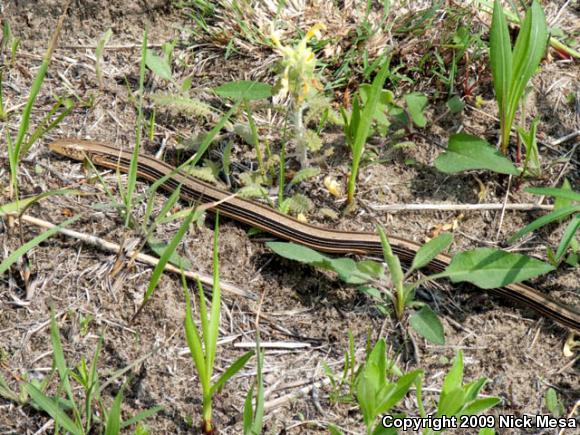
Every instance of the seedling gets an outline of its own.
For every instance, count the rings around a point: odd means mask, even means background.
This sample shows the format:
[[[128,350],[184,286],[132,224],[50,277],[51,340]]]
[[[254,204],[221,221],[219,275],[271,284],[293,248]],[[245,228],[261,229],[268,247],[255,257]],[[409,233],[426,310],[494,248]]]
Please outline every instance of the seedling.
[[[219,226],[219,216],[216,215],[216,221],[214,234],[213,257],[213,280],[211,312],[207,307],[201,282],[198,281],[199,299],[199,311],[201,327],[199,330],[194,324],[189,292],[183,274],[182,281],[186,303],[186,313],[184,325],[186,338],[194,366],[197,372],[202,392],[202,423],[201,428],[204,434],[213,434],[215,426],[212,419],[212,405],[213,397],[229,379],[233,377],[247,362],[253,354],[252,351],[245,353],[223,372],[217,380],[212,384],[212,380],[217,350],[217,341],[219,332],[221,301],[221,291],[219,280],[218,242]]]
[[[504,13],[499,0],[495,0],[490,35],[490,61],[494,87],[500,115],[500,142],[502,153],[507,154],[510,138],[510,133],[517,109],[529,81],[537,69],[544,55],[548,38],[548,31],[544,14],[537,1],[535,0],[527,11],[514,47],[512,51],[508,27]]]

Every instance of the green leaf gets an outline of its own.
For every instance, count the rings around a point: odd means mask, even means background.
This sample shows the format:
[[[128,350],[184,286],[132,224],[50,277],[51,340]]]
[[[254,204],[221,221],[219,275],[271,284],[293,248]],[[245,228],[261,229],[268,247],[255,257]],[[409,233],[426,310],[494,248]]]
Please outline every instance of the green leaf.
[[[408,111],[415,125],[422,128],[425,127],[427,122],[424,116],[423,112],[427,104],[428,100],[426,96],[422,94],[418,93],[411,93],[404,96],[406,102]]]
[[[491,146],[483,139],[464,133],[458,133],[450,137],[447,151],[438,157],[435,161],[435,165],[438,170],[447,173],[455,173],[468,170],[479,169],[486,169],[495,172],[505,174],[519,175],[520,171],[514,166],[512,162]]]
[[[45,240],[51,237],[61,229],[71,224],[79,219],[81,215],[77,215],[46,231],[40,234],[31,240],[22,245],[6,258],[0,263],[0,275],[10,268],[16,261],[30,250],[39,245]]]
[[[483,398],[474,400],[466,405],[461,411],[460,415],[475,415],[485,411],[492,408],[497,405],[501,403],[501,399],[497,397],[490,397],[488,398]]]
[[[409,389],[413,384],[417,377],[421,375],[423,371],[419,369],[408,373],[400,377],[395,384],[395,386],[385,395],[379,398],[377,405],[376,412],[378,414],[383,414],[390,410],[394,406],[406,395]]]
[[[75,422],[68,417],[65,413],[53,399],[45,395],[33,385],[29,383],[24,386],[25,389],[35,404],[52,417],[58,425],[62,426],[67,431],[75,435],[84,435],[82,428],[76,426]]]
[[[445,339],[443,327],[438,317],[428,305],[424,305],[421,309],[413,314],[410,318],[410,323],[414,330],[430,342],[435,344],[442,345],[445,343]]]
[[[509,284],[523,281],[554,270],[553,266],[533,258],[520,254],[508,252],[491,248],[478,248],[473,250],[460,253],[454,256],[451,263],[442,275],[450,278],[453,283],[469,282],[483,289],[499,288]]]
[[[571,205],[553,211],[548,214],[541,217],[537,219],[514,234],[507,242],[512,243],[519,239],[526,234],[535,230],[552,222],[560,220],[567,217],[572,214],[580,212],[580,205]]]
[[[289,186],[300,183],[308,179],[320,175],[320,168],[316,167],[308,167],[300,170],[296,173],[288,185]]]
[[[452,98],[448,100],[446,104],[449,110],[452,114],[455,114],[461,112],[465,107],[465,102],[458,96],[453,96]]]
[[[536,71],[545,53],[546,46],[548,39],[548,31],[544,14],[542,9],[536,0],[533,0],[531,7],[527,11],[513,50],[513,65],[509,88],[509,95],[506,110],[506,124],[511,127],[517,108],[527,85],[530,79]]]
[[[491,428],[482,428],[478,433],[478,435],[495,435],[495,430]]]
[[[279,255],[288,259],[302,262],[308,264],[319,263],[323,263],[326,258],[325,256],[310,248],[298,244],[281,242],[267,242],[266,246]]]
[[[570,185],[567,179],[564,183],[562,188],[526,188],[525,191],[531,193],[539,195],[552,196],[556,198],[569,200],[570,201],[580,202],[580,193],[570,190]],[[571,205],[570,203],[562,205]]]
[[[244,435],[252,435],[251,433],[253,418],[253,412],[252,399],[254,388],[253,384],[248,391],[244,402],[243,415],[243,431]]]
[[[121,425],[121,406],[123,398],[122,388],[121,388],[115,398],[112,406],[110,410],[108,415],[106,424],[105,435],[117,435],[120,433]]]
[[[415,256],[410,270],[413,271],[421,268],[425,266],[438,255],[449,247],[453,240],[453,237],[451,233],[443,233],[441,234],[424,245],[418,250]]]
[[[554,209],[558,209],[568,205],[572,205],[572,200],[560,196],[556,196],[556,198],[554,202]],[[569,180],[565,178],[560,189],[568,192],[572,191],[572,189]]]
[[[465,401],[465,394],[461,388],[457,388],[444,395],[442,393],[439,401],[438,408],[437,416],[448,415],[446,416],[456,415],[461,409]]]
[[[143,420],[150,417],[164,409],[162,406],[155,406],[140,412],[130,419],[121,422],[121,429],[126,428]]]
[[[564,414],[565,410],[562,404],[557,395],[557,392],[553,388],[549,388],[546,393],[545,398],[545,403],[546,407],[551,414],[556,417],[560,417]]]
[[[174,250],[171,254],[168,260],[168,262],[182,269],[187,270],[192,268],[191,262],[186,258],[178,254]],[[168,246],[167,244],[161,241],[152,238],[147,241],[147,243],[150,249],[159,257],[163,255]]]
[[[453,361],[453,364],[446,376],[445,375],[444,381],[442,386],[441,397],[452,392],[457,389],[461,389],[463,380],[463,354],[461,350],[459,350]]]
[[[213,89],[216,94],[224,98],[230,98],[237,101],[246,100],[248,101],[268,98],[272,96],[272,86],[265,83],[254,81],[241,80],[227,83]]]
[[[39,201],[43,199],[51,196],[68,195],[82,195],[86,193],[80,190],[70,189],[59,189],[41,193],[41,194],[0,205],[0,216],[4,216],[8,214],[20,214],[24,212],[27,208]]]
[[[466,401],[471,401],[476,399],[481,389],[485,384],[488,380],[484,377],[481,378],[468,384],[464,386],[464,390],[466,394]]]
[[[490,34],[490,39],[489,54],[494,87],[499,108],[501,118],[504,119],[509,93],[509,88],[512,77],[512,66],[513,60],[508,25],[501,4],[499,0],[495,0],[494,4]]]
[[[225,370],[225,371],[212,386],[210,392],[211,397],[224,386],[223,385],[245,366],[249,359],[254,355],[254,351],[248,351],[240,357]]]
[[[146,64],[149,69],[156,75],[168,81],[173,81],[171,70],[171,68],[166,59],[157,55],[151,50],[147,49],[146,54]]]
[[[568,248],[571,244],[577,232],[580,227],[580,214],[575,216],[573,220],[569,224],[566,229],[563,235],[557,250],[555,257],[558,262],[560,261],[562,257],[566,252]]]

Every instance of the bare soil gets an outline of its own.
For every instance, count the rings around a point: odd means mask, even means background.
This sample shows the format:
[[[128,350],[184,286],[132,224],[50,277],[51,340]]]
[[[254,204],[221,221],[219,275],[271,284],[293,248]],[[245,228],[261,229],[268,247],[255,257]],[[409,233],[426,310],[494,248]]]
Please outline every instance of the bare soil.
[[[327,273],[281,259],[247,234],[248,228],[227,219],[220,220],[219,250],[221,279],[264,298],[262,306],[255,300],[225,293],[217,367],[219,373],[248,349],[240,345],[255,340],[255,317],[259,308],[261,341],[297,344],[296,348],[268,347],[264,367],[268,407],[264,433],[324,433],[332,423],[351,433],[364,433],[362,417],[353,404],[332,404],[323,362],[340,373],[348,343],[347,330],[353,333],[359,360],[363,360],[368,336],[373,343],[382,335],[402,370],[423,368],[428,406],[433,411],[443,377],[458,349],[464,352],[466,381],[488,377],[482,394],[499,396],[504,400],[491,414],[546,415],[544,399],[548,387],[556,388],[567,412],[575,416],[579,395],[578,358],[562,355],[567,331],[527,309],[468,286],[428,285],[418,293],[439,315],[445,327],[446,345],[434,346],[415,335],[416,353],[393,319],[381,316],[369,298]],[[209,24],[225,31],[211,38],[198,33],[189,8],[178,8],[169,1],[74,0],[46,79],[32,113],[32,126],[38,125],[59,97],[70,97],[77,106],[61,124],[35,144],[19,170],[22,197],[61,187],[81,188],[88,195],[50,197],[26,212],[54,224],[80,212],[82,217],[71,228],[118,243],[134,241],[138,235],[127,229],[100,185],[88,179],[82,165],[51,154],[45,144],[58,137],[88,138],[131,148],[135,141],[136,109],[132,98],[136,95],[143,30],[147,27],[149,48],[158,51],[162,43],[175,39],[173,74],[177,83],[191,76],[196,97],[223,109],[207,89],[234,79],[258,79],[274,84],[275,55],[269,48],[252,46],[232,23],[232,11],[218,7]],[[102,380],[127,367],[128,371],[102,391],[107,404],[124,385],[123,418],[160,404],[164,410],[145,422],[151,433],[185,433],[196,429],[201,418],[201,395],[183,332],[184,298],[179,278],[166,273],[146,309],[131,323],[151,277],[151,268],[138,262],[111,277],[117,256],[61,235],[52,237],[29,253],[31,280],[26,286],[20,274],[22,263],[0,278],[0,372],[14,390],[23,378],[42,379],[51,372],[52,358],[49,324],[51,306],[57,318],[66,357],[71,366],[92,355],[101,335],[105,340],[98,367]],[[473,92],[484,100],[478,109],[471,103],[461,115],[445,114],[445,101],[429,80],[401,84],[396,96],[413,89],[431,95],[427,118],[434,121],[411,138],[415,146],[391,153],[387,163],[367,162],[360,172],[358,212],[332,220],[311,212],[307,219],[327,227],[373,231],[378,221],[391,233],[424,243],[440,225],[455,222],[453,252],[478,246],[501,246],[507,237],[543,212],[441,212],[385,213],[372,210],[374,205],[397,203],[454,203],[503,202],[509,189],[508,202],[525,203],[538,199],[522,190],[529,185],[549,185],[566,177],[576,191],[580,189],[579,153],[568,165],[560,158],[578,144],[578,137],[550,148],[542,146],[543,179],[508,184],[507,177],[489,173],[443,175],[431,165],[452,132],[462,129],[495,141],[499,126],[488,70],[483,62],[470,71],[480,78]],[[4,138],[17,132],[20,112],[62,9],[61,1],[6,2],[3,12],[21,43],[13,65],[6,66],[3,79],[4,105],[9,111],[8,120],[1,123],[2,149],[0,157],[0,203],[8,201],[9,169]],[[579,129],[580,66],[551,52],[533,82],[527,117],[540,116],[539,138],[546,144]],[[212,127],[212,120],[158,111],[154,139],[146,140],[144,153],[155,154],[163,142],[173,159],[182,159],[181,142]],[[324,136],[325,148],[335,147],[333,155],[324,162],[320,177],[297,187],[317,205],[341,211],[345,201],[333,198],[322,185],[325,175],[332,175],[345,185],[350,159],[339,130]],[[256,365],[254,358],[215,398],[215,420],[219,433],[240,433],[244,398],[254,380]],[[50,418],[28,406],[20,406],[0,398],[0,434],[52,432]],[[351,35],[346,29],[348,9],[307,3],[300,14],[290,14],[300,1],[290,5],[288,29],[307,29],[310,24],[326,19],[333,34],[344,35],[345,48]],[[199,271],[210,275],[214,217],[208,215],[204,224],[192,228],[179,250]],[[578,307],[579,268],[563,267],[532,283],[553,297]],[[410,72],[423,53],[436,44],[444,29],[435,26],[424,34],[398,39],[400,57],[408,62]],[[0,223],[0,244],[4,258],[41,230],[18,222],[11,229],[4,219]],[[546,246],[557,247],[565,224],[549,226],[519,248],[524,252],[546,258]],[[257,110],[260,136],[269,138],[276,153],[282,139],[282,116]],[[102,60],[104,85],[100,89],[95,76],[95,42],[109,27],[114,35]],[[568,6],[559,17],[559,26],[577,36],[580,30],[577,6]],[[147,73],[146,92],[175,91],[175,86]],[[243,166],[255,158],[252,150],[241,141],[235,144],[234,159]],[[180,223],[161,226],[154,237],[168,242]],[[548,19],[554,18],[565,2],[557,1],[546,4]],[[417,415],[414,395],[401,402],[401,410]],[[103,178],[116,195],[117,175],[111,172]],[[474,26],[482,26],[490,17],[474,14]],[[384,143],[374,144],[380,155],[385,155]],[[146,99],[146,117],[151,116],[152,103]],[[257,12],[250,19],[262,23],[265,19]],[[145,204],[137,206],[137,214],[143,216]],[[228,51],[229,34],[235,50]],[[148,186],[139,182],[139,194]],[[344,88],[336,91],[339,102]],[[385,41],[377,39],[377,51]],[[159,211],[163,196],[155,204]]]

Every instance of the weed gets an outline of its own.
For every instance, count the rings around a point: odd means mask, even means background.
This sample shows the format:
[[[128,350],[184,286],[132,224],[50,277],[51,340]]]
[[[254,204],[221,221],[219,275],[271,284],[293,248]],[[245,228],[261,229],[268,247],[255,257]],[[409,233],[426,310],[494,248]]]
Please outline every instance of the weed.
[[[202,393],[202,431],[206,434],[212,434],[215,426],[212,420],[212,400],[216,392],[247,363],[253,352],[247,352],[226,369],[212,385],[211,379],[213,374],[217,349],[217,341],[219,332],[221,301],[221,293],[219,281],[218,239],[219,229],[219,218],[216,214],[216,221],[214,234],[213,257],[213,280],[211,312],[208,310],[201,284],[198,280],[200,318],[201,326],[200,331],[194,324],[189,293],[183,274],[182,281],[186,303],[185,329],[186,339],[196,371],[197,371]]]

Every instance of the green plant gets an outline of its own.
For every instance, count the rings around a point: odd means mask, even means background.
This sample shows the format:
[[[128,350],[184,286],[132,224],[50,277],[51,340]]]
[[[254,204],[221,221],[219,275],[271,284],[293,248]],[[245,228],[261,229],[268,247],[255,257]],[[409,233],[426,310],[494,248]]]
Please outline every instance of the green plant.
[[[455,358],[452,366],[444,379],[437,405],[436,418],[444,416],[450,418],[454,417],[459,418],[463,416],[473,416],[490,409],[495,406],[501,403],[501,399],[497,397],[478,398],[479,394],[482,388],[488,380],[483,378],[464,384],[463,381],[463,354],[460,350]],[[421,417],[426,418],[427,414],[423,404],[421,383],[418,383],[416,393]],[[495,422],[492,416],[488,419],[485,419],[485,428],[494,428]],[[422,431],[423,435],[431,435],[440,432],[429,428]],[[477,426],[481,426],[482,418],[475,419],[477,425],[469,424],[470,427]]]
[[[243,431],[244,435],[261,435],[263,428],[263,422],[265,397],[263,373],[264,355],[264,350],[261,350],[261,344],[259,328],[259,319],[257,316],[256,323],[256,348],[255,352],[257,356],[256,361],[256,380],[248,392],[244,403],[243,424]],[[254,403],[252,405],[252,398],[255,390],[256,392]]]
[[[417,370],[404,374],[395,366],[394,362],[388,359],[386,355],[386,345],[384,339],[380,339],[367,356],[365,363],[358,369],[354,385],[356,399],[363,416],[363,421],[366,428],[366,433],[375,435],[396,434],[396,429],[385,429],[377,418],[386,414],[403,399],[413,384],[420,381],[423,371]],[[330,426],[330,432],[337,435],[342,433],[336,426]],[[405,414],[394,414],[394,418],[401,418]]]
[[[97,82],[100,88],[104,87],[103,86],[101,65],[102,56],[104,51],[104,46],[108,43],[113,33],[111,29],[108,29],[99,39],[95,51],[95,67]]]
[[[72,109],[72,106],[67,99],[58,102],[26,141],[26,137],[30,126],[30,118],[33,106],[39,93],[43,83],[55,48],[62,28],[66,12],[65,10],[56,27],[48,46],[39,69],[29,91],[29,95],[21,114],[18,130],[15,138],[13,138],[7,129],[6,136],[6,141],[10,171],[9,200],[18,199],[18,170],[21,160],[28,152],[36,140],[48,131],[56,126]],[[4,21],[3,32],[3,43],[0,51],[3,51],[4,41],[6,37],[6,44],[12,38],[12,54],[14,58],[16,49],[18,45],[11,36],[10,26],[7,21]],[[64,114],[60,116],[54,121],[46,125],[50,116],[54,115],[62,103],[65,107]],[[0,89],[0,117],[5,119],[6,115],[3,107],[2,92]],[[0,69],[0,87],[3,85],[2,80],[2,72]]]
[[[273,32],[270,36],[275,48],[282,57],[280,64],[281,71],[276,89],[281,96],[289,95],[291,100],[295,141],[299,160],[302,166],[306,166],[309,141],[306,127],[303,121],[304,112],[308,106],[309,101],[315,97],[321,88],[316,71],[316,58],[314,53],[307,45],[310,40],[315,37],[319,39],[321,31],[326,28],[323,24],[317,22],[294,47],[282,45],[278,33]]]
[[[341,280],[349,284],[358,285],[360,290],[380,302],[379,309],[386,314],[385,294],[395,308],[395,314],[398,320],[403,320],[406,307],[419,308],[410,318],[410,326],[429,341],[440,344],[444,343],[443,328],[437,316],[426,304],[416,301],[414,295],[415,289],[427,281],[448,277],[453,283],[468,282],[484,289],[499,288],[515,282],[520,282],[554,270],[554,266],[524,255],[491,248],[478,248],[456,254],[443,272],[427,276],[410,283],[406,282],[412,273],[427,266],[434,258],[448,248],[452,240],[450,234],[442,234],[420,248],[415,255],[410,270],[404,274],[398,257],[393,254],[389,241],[383,230],[379,226],[379,230],[385,261],[390,271],[390,285],[380,284],[384,279],[384,270],[381,264],[368,260],[357,262],[350,258],[331,258],[307,247],[291,243],[275,242],[268,242],[267,246],[277,254],[291,260],[303,262],[312,266],[335,272]],[[382,292],[375,287],[383,288]]]
[[[527,84],[536,71],[545,52],[548,36],[548,32],[544,13],[536,0],[533,1],[531,6],[527,11],[514,47],[512,51],[508,27],[504,13],[499,0],[495,0],[490,33],[490,44],[489,53],[494,87],[500,115],[500,142],[503,153],[507,153],[510,137],[511,128],[514,120],[517,108],[524,93]]]
[[[548,247],[548,258],[552,264],[556,265],[560,264],[568,250],[571,248],[572,253],[567,257],[566,262],[573,266],[578,264],[578,257],[580,250],[580,246],[576,238],[576,234],[580,226],[580,193],[571,190],[569,183],[566,180],[561,188],[530,188],[526,189],[527,192],[541,195],[552,196],[556,198],[556,203],[553,211],[535,220],[515,233],[508,241],[512,243],[527,234],[553,222],[559,222],[571,216],[573,216],[565,230],[558,247],[555,253]]]
[[[121,406],[123,399],[123,386],[115,397],[111,406],[107,409],[101,395],[102,389],[97,370],[97,366],[104,338],[99,339],[93,356],[89,364],[83,357],[74,369],[68,367],[63,350],[57,323],[53,312],[51,311],[50,334],[53,351],[53,370],[58,376],[58,385],[55,395],[50,395],[46,392],[54,375],[45,378],[42,382],[35,381],[20,384],[20,395],[12,392],[4,379],[0,375],[0,395],[23,405],[27,404],[48,414],[55,422],[54,433],[59,433],[61,428],[68,433],[76,435],[83,435],[96,432],[100,430],[108,435],[115,435],[120,434],[121,430],[136,424],[160,411],[162,407],[154,407],[141,412],[129,420],[123,421],[121,417]],[[83,393],[82,402],[77,396],[73,387],[73,381],[77,383]],[[114,379],[120,375],[113,375]]]
[[[439,171],[447,173],[455,173],[468,170],[483,169],[489,170],[498,173],[514,175],[519,175],[520,172],[508,158],[504,156],[494,148],[487,143],[484,139],[464,133],[458,133],[450,136],[447,150],[436,158],[434,165]]]
[[[537,117],[532,123],[529,130],[527,131],[520,127],[518,127],[518,135],[524,145],[526,152],[526,154],[522,170],[522,174],[529,174],[535,177],[541,177],[541,166],[537,142],[537,128],[539,121]]]
[[[182,281],[186,303],[186,313],[184,322],[186,339],[194,365],[198,375],[202,393],[202,431],[206,434],[213,434],[215,425],[212,420],[212,401],[215,394],[232,377],[244,366],[253,354],[252,350],[244,354],[225,370],[213,384],[211,379],[213,374],[217,349],[217,341],[219,332],[221,301],[221,292],[219,280],[218,240],[219,228],[219,217],[217,214],[214,234],[213,257],[213,280],[211,312],[208,310],[201,284],[198,280],[199,299],[200,331],[194,324],[189,292],[183,276]]]
[[[356,386],[355,382],[358,371],[355,348],[354,338],[352,333],[349,329],[348,334],[349,343],[348,348],[344,355],[344,361],[342,373],[339,379],[337,376],[328,365],[323,360],[324,371],[330,382],[331,390],[329,397],[331,402],[338,403],[350,403],[354,402]],[[343,392],[345,385],[347,388],[347,393]]]
[[[383,90],[383,86],[389,71],[389,59],[385,59],[383,64],[379,72],[376,76],[369,91],[368,99],[364,104],[358,96],[354,98],[352,110],[350,117],[345,117],[344,129],[346,140],[352,152],[352,161],[347,190],[347,205],[354,206],[356,183],[360,162],[364,152],[366,142],[371,130],[372,123],[376,116],[377,110]]]

